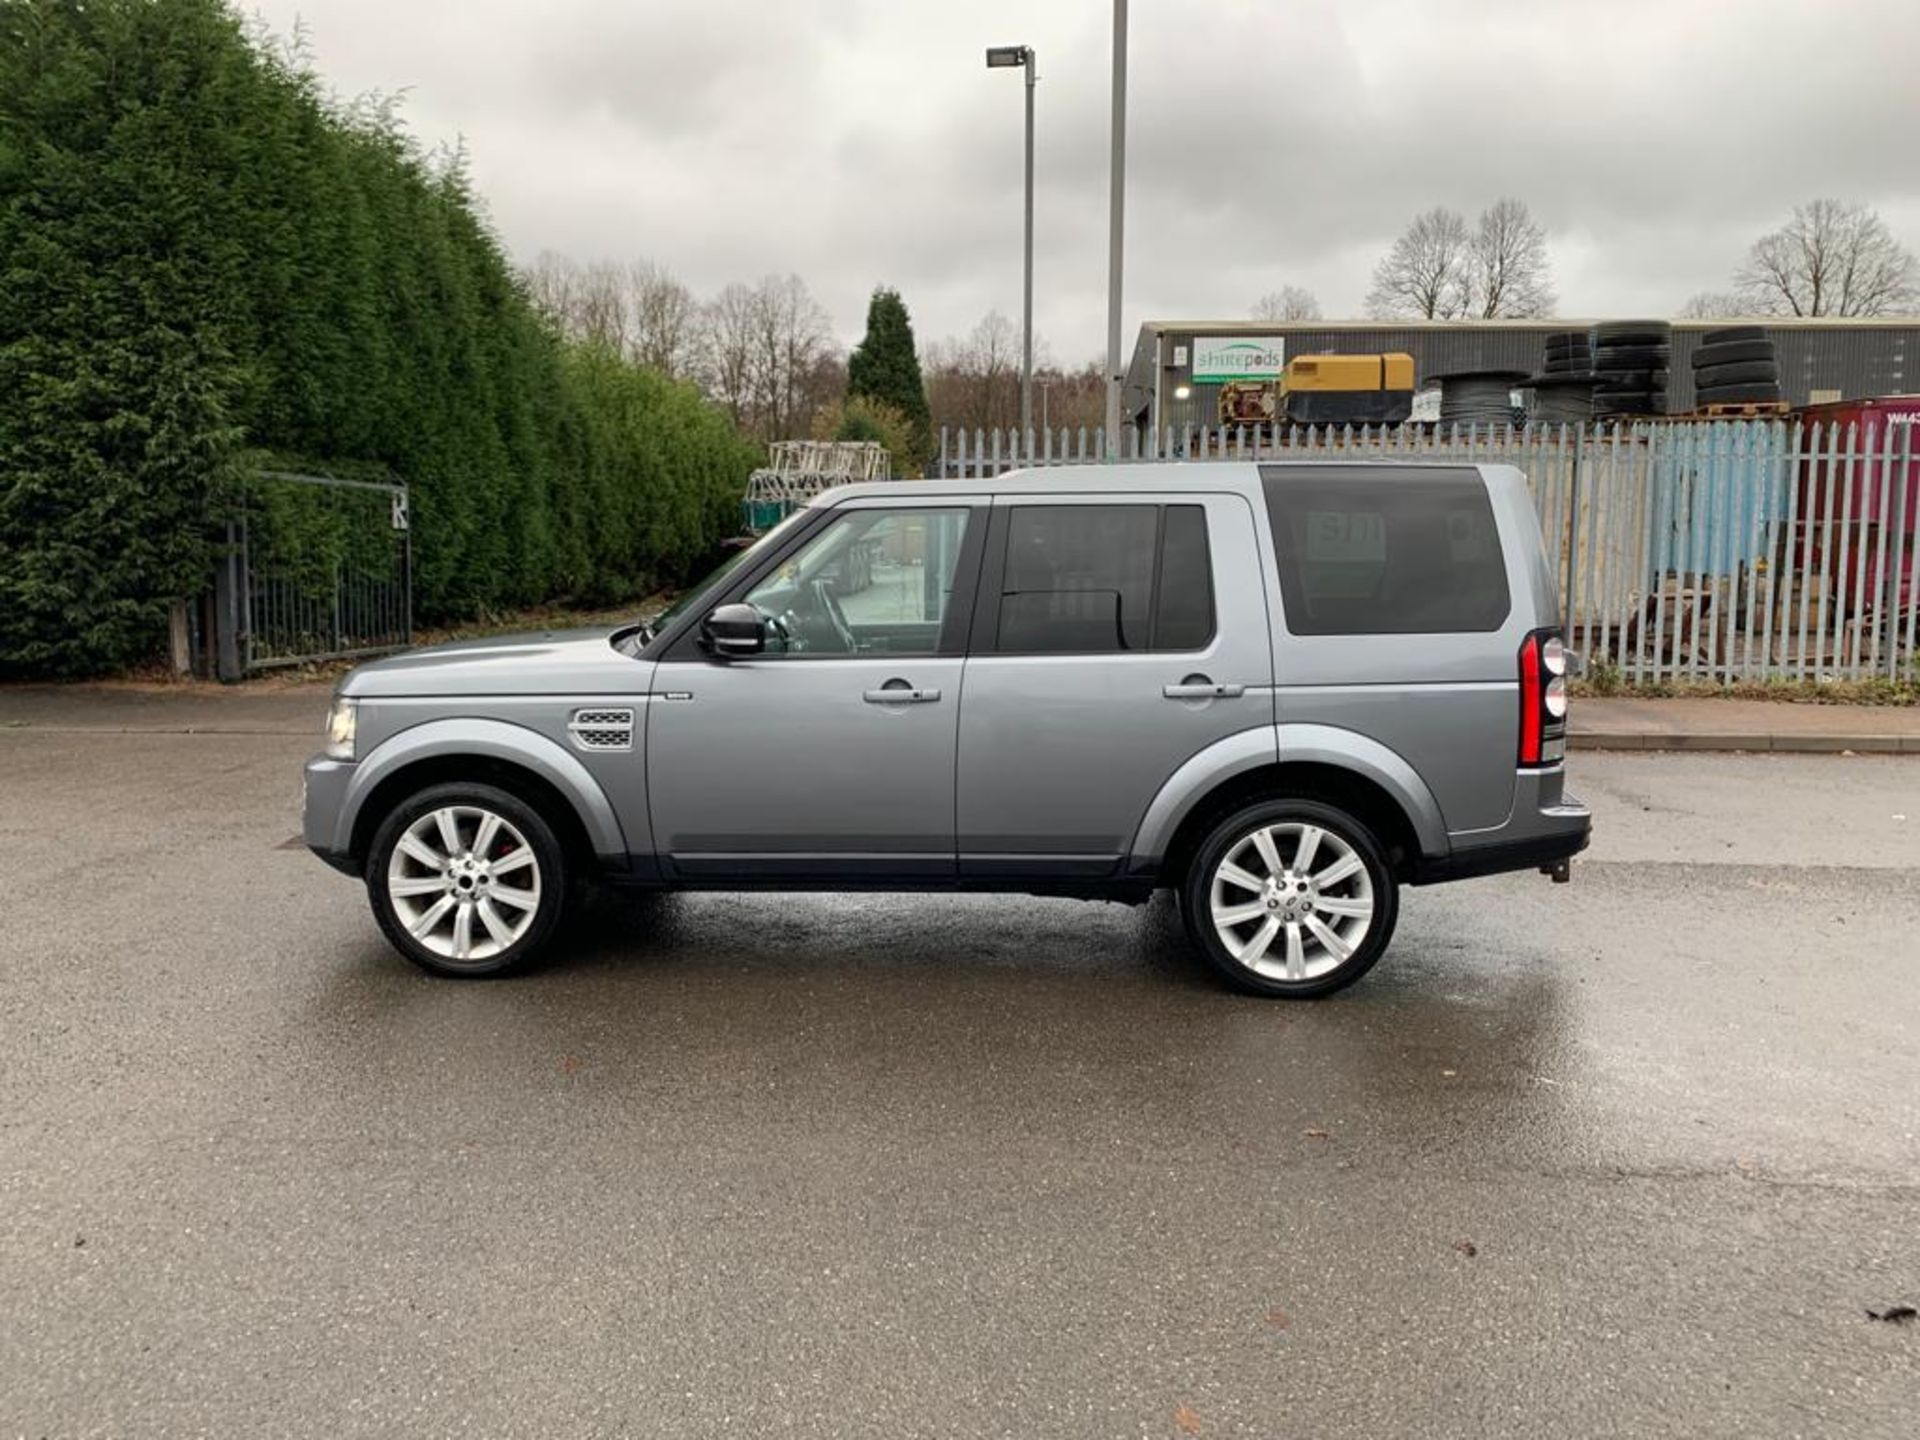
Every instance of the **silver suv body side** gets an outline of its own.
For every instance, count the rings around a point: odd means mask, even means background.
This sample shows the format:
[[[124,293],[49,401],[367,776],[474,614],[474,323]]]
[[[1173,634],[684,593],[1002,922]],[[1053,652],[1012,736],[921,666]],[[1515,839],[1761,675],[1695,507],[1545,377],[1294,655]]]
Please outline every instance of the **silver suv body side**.
[[[674,885],[949,886],[1130,894],[1160,882],[1193,817],[1226,786],[1291,765],[1344,773],[1390,802],[1403,825],[1405,878],[1419,881],[1528,865],[1584,844],[1587,812],[1563,794],[1563,769],[1516,767],[1517,657],[1528,634],[1557,622],[1557,599],[1523,477],[1509,467],[1477,466],[1497,523],[1511,606],[1498,628],[1474,633],[1310,635],[1289,630],[1263,466],[1211,463],[1062,468],[981,480],[862,486],[829,492],[652,636],[595,630],[447,647],[361,666],[341,686],[359,710],[354,759],[315,759],[307,768],[306,843],[340,868],[358,871],[372,824],[410,786],[473,766],[523,773],[570,816],[574,842],[610,877]],[[1027,653],[995,643],[994,615],[1006,591],[1007,539],[1024,512],[1101,504],[1203,510],[1214,629],[1200,642],[1119,654]],[[697,646],[700,616],[755,585],[778,585],[794,554],[840,515],[906,507],[965,513],[939,616],[925,619],[926,643],[889,651],[715,659]]]

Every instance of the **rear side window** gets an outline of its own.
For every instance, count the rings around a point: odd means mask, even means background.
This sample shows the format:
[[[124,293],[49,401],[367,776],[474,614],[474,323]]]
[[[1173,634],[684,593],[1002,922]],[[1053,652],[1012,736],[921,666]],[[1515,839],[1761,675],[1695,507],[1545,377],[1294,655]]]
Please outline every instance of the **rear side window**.
[[[1475,471],[1316,469],[1297,472],[1277,467],[1263,471],[1288,631],[1298,635],[1332,635],[1490,632],[1501,628],[1511,610],[1505,563],[1485,483]]]
[[[1016,506],[1009,510],[995,649],[1002,653],[1105,653],[1203,648],[1213,635],[1213,599],[1204,507],[1195,505],[1138,505]]]
[[[1204,507],[1192,505],[1167,506],[1163,512],[1160,566],[1156,589],[1155,618],[1150,647],[1157,650],[1185,650],[1202,648],[1211,640],[1214,630],[1213,597]]]

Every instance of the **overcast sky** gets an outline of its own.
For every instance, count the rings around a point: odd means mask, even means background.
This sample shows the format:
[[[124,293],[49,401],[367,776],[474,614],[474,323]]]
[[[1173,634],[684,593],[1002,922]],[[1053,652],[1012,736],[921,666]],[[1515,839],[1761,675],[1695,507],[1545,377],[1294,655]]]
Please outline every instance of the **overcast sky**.
[[[1373,263],[1413,212],[1444,202],[1469,214],[1507,192],[1525,200],[1548,230],[1562,314],[1668,314],[1696,290],[1723,289],[1751,238],[1783,221],[1793,202],[1825,194],[1874,204],[1908,246],[1920,249],[1919,2],[1907,0],[1133,0],[1124,348],[1144,318],[1243,318],[1258,295],[1290,282],[1314,290],[1329,317],[1358,316]],[[965,331],[990,308],[1019,317],[1022,111],[1018,72],[984,69],[985,45],[1027,42],[1039,52],[1035,328],[1055,360],[1074,364],[1104,349],[1111,4],[1088,0],[255,0],[276,31],[304,20],[315,64],[340,93],[404,90],[411,127],[428,142],[466,138],[476,185],[512,254],[657,260],[705,295],[729,281],[797,271],[830,310],[843,343],[857,341],[871,287],[888,282],[903,291],[922,341]]]

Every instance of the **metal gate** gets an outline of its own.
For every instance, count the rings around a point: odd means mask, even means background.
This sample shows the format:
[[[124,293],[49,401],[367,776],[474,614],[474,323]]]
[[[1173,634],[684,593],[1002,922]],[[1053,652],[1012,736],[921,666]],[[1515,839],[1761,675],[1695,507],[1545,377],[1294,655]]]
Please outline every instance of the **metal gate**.
[[[407,487],[402,483],[274,471],[256,472],[237,518],[228,525],[227,558],[217,575],[214,596],[217,672],[222,680],[281,666],[374,655],[407,647],[412,641],[411,544]]]

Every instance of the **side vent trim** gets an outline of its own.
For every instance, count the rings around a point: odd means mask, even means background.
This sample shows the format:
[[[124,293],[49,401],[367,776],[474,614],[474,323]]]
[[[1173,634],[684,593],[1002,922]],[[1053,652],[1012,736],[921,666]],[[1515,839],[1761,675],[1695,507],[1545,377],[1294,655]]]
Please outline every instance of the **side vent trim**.
[[[574,745],[584,751],[597,752],[630,751],[633,747],[635,712],[632,708],[590,707],[574,710],[567,727]]]

